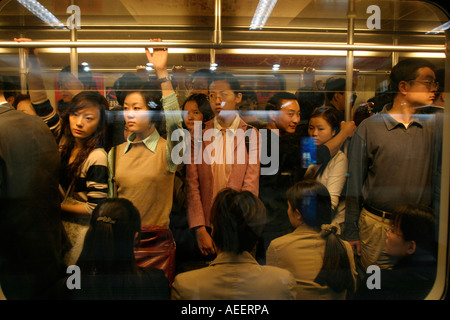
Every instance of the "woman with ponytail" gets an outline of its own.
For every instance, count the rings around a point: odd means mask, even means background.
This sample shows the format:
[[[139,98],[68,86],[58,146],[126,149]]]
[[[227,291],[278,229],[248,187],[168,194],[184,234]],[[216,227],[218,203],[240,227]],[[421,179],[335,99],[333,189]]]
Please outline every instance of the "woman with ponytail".
[[[169,299],[169,285],[163,271],[152,268],[139,268],[136,263],[134,252],[135,245],[139,239],[141,224],[140,214],[136,207],[128,200],[123,198],[116,198],[106,200],[94,210],[90,223],[89,229],[86,234],[83,250],[77,263],[81,273],[81,289],[75,290],[75,299],[99,299],[103,300],[116,299],[124,300],[157,299]]]
[[[331,300],[346,299],[348,293],[354,293],[356,278],[356,272],[352,249],[348,243],[340,239],[336,233],[338,228],[331,224],[332,214],[330,194],[325,186],[315,180],[305,180],[297,183],[287,191],[288,209],[289,220],[295,229],[293,232],[272,241],[267,251],[267,264],[287,269],[295,276],[297,284],[297,300]]]

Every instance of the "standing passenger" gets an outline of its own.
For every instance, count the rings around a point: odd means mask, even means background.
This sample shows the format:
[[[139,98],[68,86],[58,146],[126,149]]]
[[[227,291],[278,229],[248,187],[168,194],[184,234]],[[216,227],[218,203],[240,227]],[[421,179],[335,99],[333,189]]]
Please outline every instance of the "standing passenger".
[[[326,101],[325,105],[334,108],[340,112],[341,117],[341,121],[345,119],[345,99],[346,83],[346,79],[342,78],[336,78],[332,77],[327,80],[325,87]]]
[[[343,236],[354,246],[355,253],[360,255],[363,270],[372,264],[377,264],[384,269],[392,266],[393,261],[385,253],[386,230],[390,227],[394,208],[408,203],[432,206],[432,178],[435,137],[436,129],[434,120],[429,116],[416,114],[416,109],[433,103],[436,90],[435,74],[431,63],[423,59],[407,59],[398,63],[393,69],[390,76],[390,89],[394,96],[392,104],[386,105],[381,112],[363,121],[358,127],[351,141],[349,152],[349,175],[346,202],[347,209]]]
[[[194,129],[194,122],[198,121],[202,122],[202,129],[205,123],[214,118],[214,114],[211,108],[207,95],[201,93],[197,93],[189,96],[184,102],[182,106],[183,114],[183,121],[184,125],[188,130],[193,131]]]
[[[127,128],[131,134],[127,137],[127,141],[111,149],[108,155],[108,163],[110,176],[109,183],[109,197],[125,198],[131,201],[141,214],[143,236],[139,248],[136,252],[140,266],[150,264],[165,270],[169,283],[173,282],[175,257],[174,253],[173,236],[170,230],[170,215],[173,203],[174,189],[174,177],[177,167],[172,156],[172,152],[176,142],[171,140],[172,134],[175,130],[182,129],[182,120],[176,95],[172,86],[166,65],[168,57],[167,48],[159,47],[154,49],[152,54],[147,47],[146,54],[149,62],[153,64],[161,87],[161,91],[147,90],[148,83],[142,88],[128,91],[124,99],[124,115]],[[167,243],[167,250],[156,256],[164,262],[162,265],[151,259],[155,256],[153,243]],[[161,100],[164,111],[166,129],[161,128],[161,118],[159,100]],[[159,134],[161,129],[167,132],[167,141]]]
[[[152,53],[146,48],[146,52],[149,62],[153,63],[156,72],[162,89],[162,103],[165,115],[167,135],[167,140],[162,138],[157,128],[160,122],[159,104],[157,100],[160,95],[159,91],[147,90],[147,85],[127,92],[124,99],[124,114],[126,126],[131,133],[125,142],[112,149],[108,155],[108,162],[110,175],[109,184],[109,197],[127,198],[137,207],[141,215],[142,226],[155,225],[168,229],[170,212],[172,207],[174,175],[177,166],[173,161],[171,155],[174,144],[170,138],[173,131],[182,127],[182,121],[175,93],[172,86],[166,66],[168,55],[167,48],[154,48]]]
[[[83,91],[73,97],[62,119],[62,125],[60,141],[60,149],[62,168],[60,182],[63,200],[61,207],[65,228],[73,247],[67,254],[65,262],[69,265],[75,264],[81,251],[85,234],[87,230],[92,212],[99,203],[107,197],[107,184],[108,180],[107,161],[107,155],[104,149],[105,109],[108,105],[107,99],[97,92]]]
[[[61,222],[59,195],[58,189],[60,161],[56,142],[48,127],[38,118],[13,109],[3,96],[3,82],[0,76],[0,239],[0,300],[2,290],[6,299],[14,300],[27,299],[45,299],[47,289],[55,284],[65,270],[62,257],[63,248],[66,240]]]
[[[186,182],[186,163],[179,164],[175,173],[174,186],[174,200],[171,213],[170,228],[173,234],[177,246],[176,251],[177,267],[179,271],[183,270],[187,267],[184,262],[188,260],[192,262],[196,254],[199,255],[196,242],[196,238],[189,226],[187,215]],[[194,126],[195,122],[200,122],[202,130],[205,123],[214,118],[214,114],[212,110],[207,96],[200,93],[190,95],[182,104],[183,120],[183,127],[189,130],[192,138],[194,131]]]
[[[340,149],[325,166],[320,164],[311,165],[305,174],[305,178],[310,178],[315,179],[327,187],[330,194],[333,213],[332,223],[338,227],[339,234],[341,234],[341,228],[345,220],[345,200],[341,196],[347,179],[348,167],[348,161],[346,156]],[[308,131],[317,146],[322,145],[334,137],[340,130],[340,114],[336,109],[329,107],[323,107],[317,109],[311,114]]]
[[[211,256],[216,253],[210,233],[211,222],[210,217],[211,206],[217,193],[226,186],[239,191],[247,190],[258,196],[260,166],[258,153],[258,146],[254,143],[247,145],[245,136],[241,133],[251,129],[252,137],[256,136],[257,130],[245,123],[240,117],[236,106],[241,102],[242,97],[241,88],[238,80],[230,73],[217,74],[210,86],[209,91],[210,103],[216,116],[205,124],[201,146],[201,150],[197,152],[193,150],[191,155],[192,159],[191,164],[187,165],[186,179],[187,187],[187,209],[190,228],[194,228],[199,249],[204,256]],[[196,159],[196,153],[202,154],[201,162]],[[245,150],[245,159],[239,159],[242,154],[241,150]],[[205,153],[213,147],[209,158]],[[195,140],[191,148],[196,149]],[[235,153],[231,158],[229,152]],[[258,142],[252,138],[253,142]],[[227,144],[232,148],[227,148]]]

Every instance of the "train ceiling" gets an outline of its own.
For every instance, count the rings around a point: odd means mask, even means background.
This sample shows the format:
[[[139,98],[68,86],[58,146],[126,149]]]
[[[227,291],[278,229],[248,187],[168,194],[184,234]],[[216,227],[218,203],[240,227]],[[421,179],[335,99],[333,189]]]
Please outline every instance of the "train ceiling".
[[[211,43],[217,28],[217,19],[220,20],[220,33],[222,42],[239,41],[246,44],[255,42],[268,44],[280,41],[287,43],[345,44],[348,40],[348,22],[349,2],[345,0],[278,0],[264,27],[260,30],[248,30],[253,16],[260,0],[95,0],[79,0],[53,1],[41,0],[40,3],[51,12],[65,25],[69,15],[66,8],[72,4],[79,6],[81,13],[80,28],[76,32],[78,41],[140,41],[152,38],[190,43]],[[441,34],[429,34],[429,32],[448,20],[444,13],[432,5],[421,1],[390,1],[354,0],[355,15],[354,38],[355,44],[421,46],[445,46],[445,37]],[[37,41],[70,41],[70,30],[55,29],[42,22],[15,0],[0,0],[0,41],[10,41],[15,37],[27,37]],[[80,60],[88,60],[91,65],[100,69],[106,69],[114,66],[128,69],[145,62],[145,55],[138,53],[115,53],[98,55],[93,52],[79,54]],[[209,61],[210,49],[198,49],[171,55],[173,64],[182,64],[196,68],[204,65]],[[231,50],[216,50],[217,60],[228,61],[230,66],[243,67],[240,65],[254,66],[235,52],[230,59]],[[292,67],[296,69],[307,63],[320,65],[326,58],[319,56],[312,57],[307,55],[301,57],[285,55],[278,60],[290,59]],[[51,50],[42,50],[45,63],[50,68],[57,68],[68,63],[68,54],[54,55]],[[374,3],[380,8],[380,29],[368,29],[367,21],[371,15],[367,8]],[[372,63],[364,62],[372,68],[377,58],[389,56],[390,52],[372,53]],[[261,54],[256,60],[255,64],[268,60]],[[339,65],[345,57],[334,57]],[[216,12],[217,2],[221,7],[220,16]],[[272,59],[267,65],[276,61]],[[291,62],[296,59],[297,64]]]

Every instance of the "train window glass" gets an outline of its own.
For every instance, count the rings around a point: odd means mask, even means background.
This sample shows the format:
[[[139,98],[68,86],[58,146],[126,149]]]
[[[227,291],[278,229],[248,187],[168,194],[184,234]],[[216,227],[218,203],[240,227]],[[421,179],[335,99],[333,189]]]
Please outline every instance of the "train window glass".
[[[275,1],[197,0],[193,1],[163,0],[141,1],[136,0],[78,1],[6,1],[0,1],[0,71],[7,96],[30,93],[29,70],[27,51],[34,47],[38,53],[41,75],[47,96],[52,106],[63,108],[65,96],[64,85],[59,75],[62,69],[72,70],[80,80],[90,79],[83,89],[98,91],[107,98],[110,110],[122,106],[115,87],[124,74],[132,73],[147,81],[157,83],[155,70],[147,60],[144,49],[150,38],[160,38],[168,48],[169,55],[168,68],[173,76],[180,104],[201,83],[193,81],[193,72],[203,69],[231,73],[239,80],[243,90],[242,100],[238,106],[242,118],[264,130],[271,119],[266,106],[277,92],[288,92],[296,95],[300,106],[298,126],[308,127],[308,121],[314,108],[329,103],[331,99],[338,99],[344,120],[354,120],[357,126],[366,119],[382,112],[384,106],[391,101],[388,95],[391,71],[396,64],[410,58],[422,58],[432,63],[436,71],[434,80],[440,86],[428,82],[424,85],[435,93],[435,101],[419,112],[443,120],[432,126],[437,133],[431,140],[437,143],[443,138],[438,152],[430,151],[430,166],[438,169],[432,177],[432,183],[424,192],[432,193],[435,201],[426,203],[435,209],[438,220],[436,231],[437,252],[436,279],[428,299],[443,298],[448,282],[447,276],[449,192],[450,131],[448,99],[443,99],[448,90],[448,12],[429,1],[364,0],[295,0]],[[332,77],[344,84],[336,97],[324,94]],[[412,193],[414,188],[404,184],[401,195]],[[350,138],[341,150],[349,157]],[[410,78],[408,84],[419,86],[420,78]],[[18,43],[14,38],[30,39]],[[390,192],[387,184],[385,192]]]

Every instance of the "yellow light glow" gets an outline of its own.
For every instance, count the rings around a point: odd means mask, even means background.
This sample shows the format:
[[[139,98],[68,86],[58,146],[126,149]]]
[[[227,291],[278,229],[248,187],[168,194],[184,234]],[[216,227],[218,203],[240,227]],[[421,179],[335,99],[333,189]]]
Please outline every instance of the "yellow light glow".
[[[79,53],[145,53],[145,48],[78,48],[77,51]],[[70,53],[70,48],[43,48],[38,50],[46,53]],[[168,48],[169,53],[190,53],[194,52],[194,49],[172,48]]]

